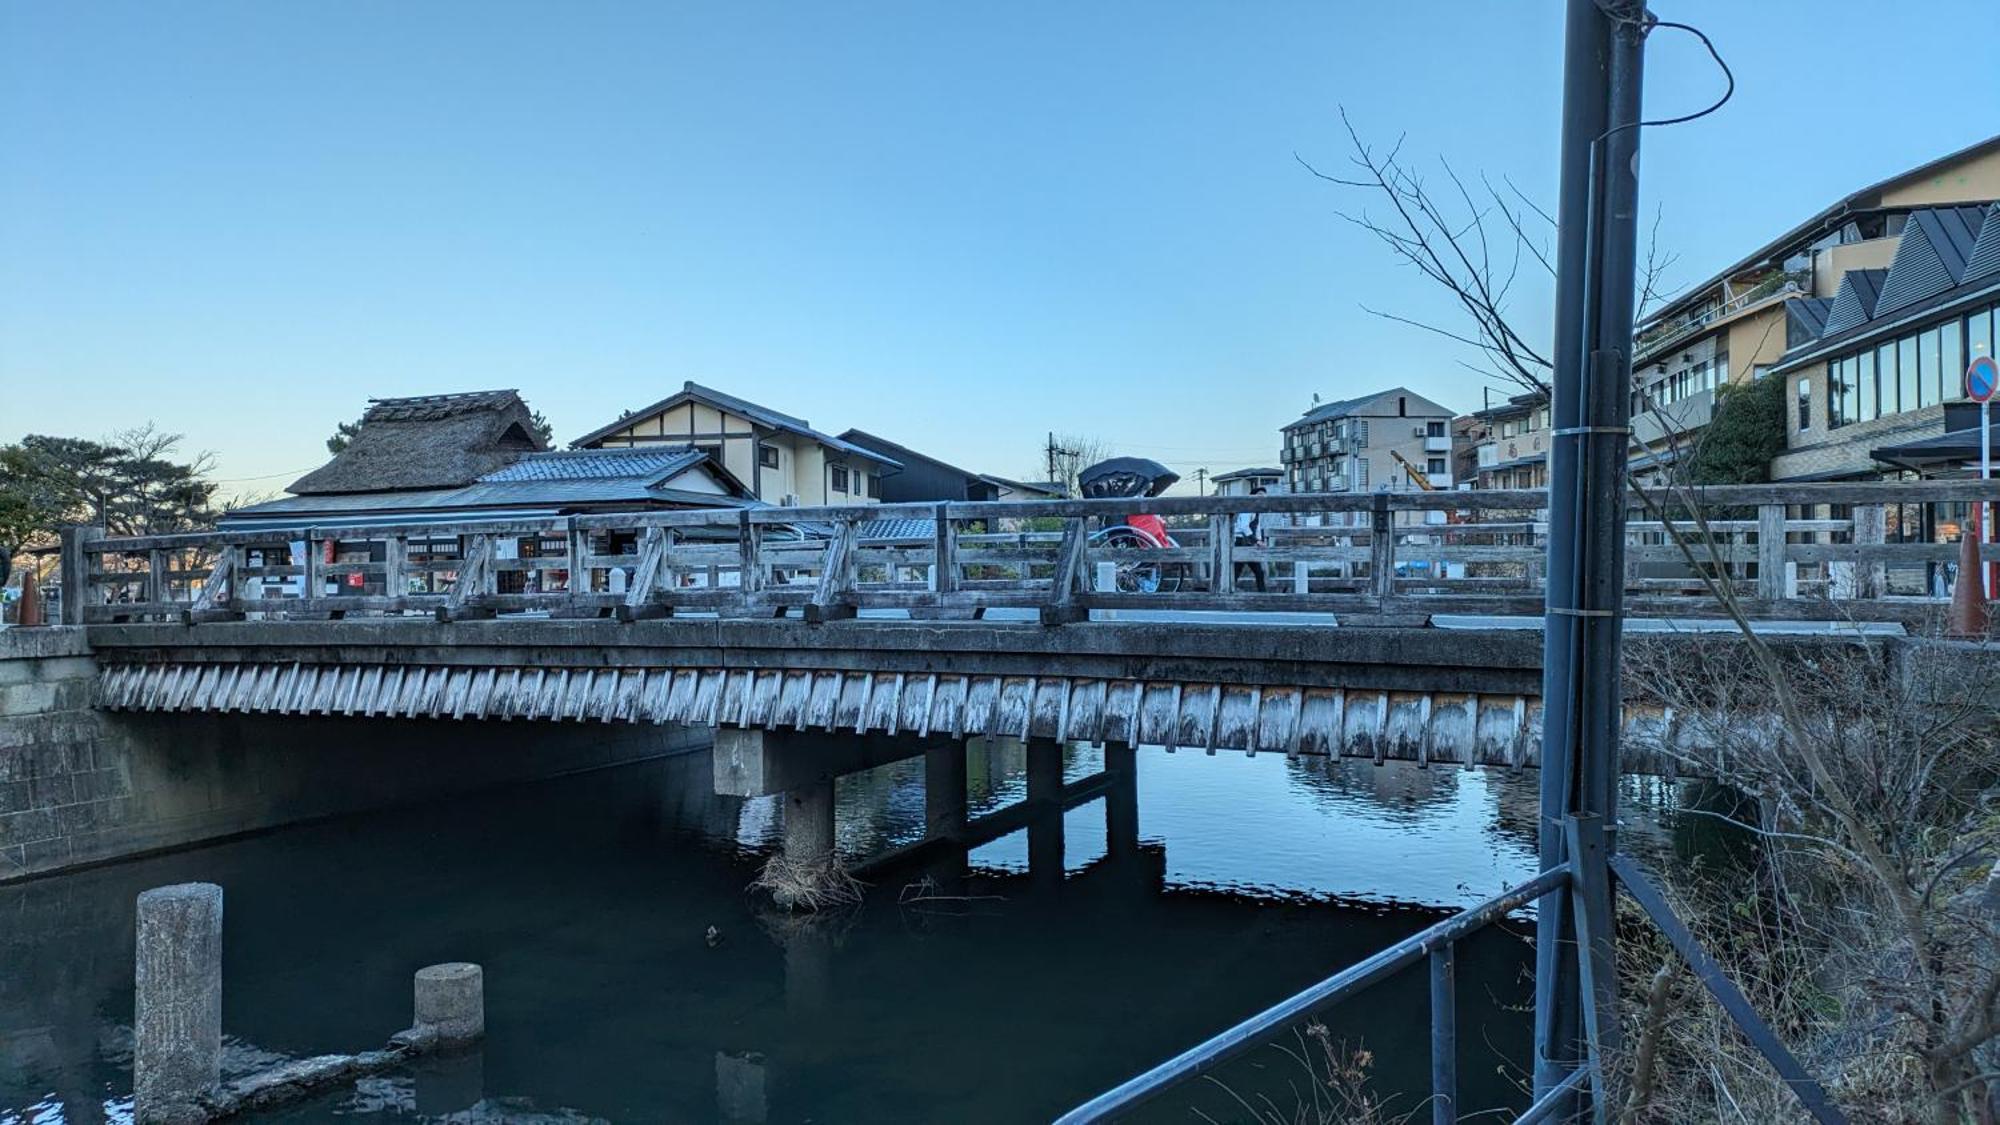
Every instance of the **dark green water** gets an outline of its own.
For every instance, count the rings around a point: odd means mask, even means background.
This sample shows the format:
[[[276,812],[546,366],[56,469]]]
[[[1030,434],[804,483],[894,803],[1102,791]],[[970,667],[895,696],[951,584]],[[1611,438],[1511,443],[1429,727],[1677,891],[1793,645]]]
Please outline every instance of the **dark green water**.
[[[133,897],[151,885],[206,879],[226,888],[224,1025],[233,1066],[374,1046],[409,1021],[410,973],[428,962],[473,959],[487,970],[488,1040],[476,1054],[364,1081],[265,1120],[372,1119],[855,1122],[1026,1122],[1049,1116],[1532,871],[1533,776],[1140,751],[1138,848],[1108,853],[1101,800],[1064,817],[1064,878],[1029,877],[1024,833],[975,850],[961,900],[899,904],[917,869],[879,875],[862,908],[812,925],[776,916],[745,891],[777,828],[772,802],[712,798],[703,754],[304,827],[0,890],[0,1125],[129,1119]],[[1465,1108],[1520,1104],[1512,1079],[1526,1060],[1529,947],[1519,935],[1490,930],[1462,950],[1459,987]],[[1372,1089],[1416,1109],[1429,1066],[1422,968],[1323,1016],[1330,1039],[1369,1051]],[[842,781],[840,846],[859,856],[916,837],[923,817],[920,762]],[[1231,1067],[1220,1085],[1198,1082],[1160,1101],[1149,1120],[1251,1120],[1234,1098],[1268,1095],[1287,1120],[1309,1076],[1274,1048]],[[974,811],[1020,798],[1023,786],[1018,750],[973,754]],[[1078,747],[1067,765],[1072,778],[1098,769],[1096,753]]]

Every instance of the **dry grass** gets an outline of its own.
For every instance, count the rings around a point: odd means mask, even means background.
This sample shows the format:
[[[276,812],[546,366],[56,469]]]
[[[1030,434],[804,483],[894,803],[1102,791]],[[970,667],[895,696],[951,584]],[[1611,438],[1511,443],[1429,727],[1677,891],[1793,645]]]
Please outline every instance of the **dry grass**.
[[[769,893],[779,907],[794,911],[816,912],[857,905],[862,901],[867,885],[849,873],[835,855],[813,860],[796,860],[780,854],[772,856],[751,884],[751,888]]]

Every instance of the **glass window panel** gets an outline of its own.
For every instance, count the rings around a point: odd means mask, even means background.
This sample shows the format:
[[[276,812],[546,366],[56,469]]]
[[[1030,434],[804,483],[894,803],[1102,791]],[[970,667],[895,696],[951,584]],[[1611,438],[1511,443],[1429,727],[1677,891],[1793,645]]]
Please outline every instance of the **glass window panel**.
[[[1854,377],[1857,391],[1857,403],[1854,421],[1867,421],[1877,416],[1877,401],[1875,379],[1875,357],[1873,351],[1862,354],[1856,358],[1856,372]]]
[[[1918,365],[1916,336],[1905,336],[1896,342],[1898,362],[1898,412],[1914,410],[1921,405],[1919,372]]]
[[[1993,310],[1987,309],[1976,313],[1967,318],[1968,341],[1967,345],[1969,352],[1966,362],[1981,355],[1994,355],[1992,332],[1994,318]]]
[[[1860,402],[1860,357],[1850,357],[1843,361],[1842,382],[1842,400],[1841,413],[1844,422],[1856,422],[1861,420]]]
[[[1926,405],[1943,402],[1948,393],[1946,389],[1950,381],[1942,366],[1942,327],[1934,327],[1923,332],[1920,337],[1920,364],[1923,375],[1923,396]]]
[[[1940,364],[1947,400],[1958,400],[1964,398],[1964,371],[1966,364],[1962,351],[1962,323],[1955,321],[1942,327],[1942,348]]]
[[[1897,395],[1896,352],[1894,344],[1883,344],[1876,350],[1877,381],[1879,389],[1878,410],[1876,416],[1884,416],[1898,412]]]
[[[1797,428],[1802,431],[1810,429],[1811,413],[1811,382],[1809,378],[1799,378],[1797,382]]]

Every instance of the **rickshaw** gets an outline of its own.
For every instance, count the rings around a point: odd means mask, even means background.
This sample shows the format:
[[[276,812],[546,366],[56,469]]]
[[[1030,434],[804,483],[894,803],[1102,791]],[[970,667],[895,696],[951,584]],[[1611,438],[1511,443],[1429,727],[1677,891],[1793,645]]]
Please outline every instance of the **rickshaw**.
[[[1131,554],[1116,561],[1116,588],[1119,592],[1140,593],[1173,592],[1191,577],[1187,563],[1151,561],[1144,557],[1144,552],[1179,547],[1158,515],[1130,514],[1120,523],[1111,524],[1090,535],[1091,544]],[[1179,480],[1178,475],[1154,460],[1134,457],[1117,457],[1089,466],[1079,474],[1079,489],[1085,498],[1135,499],[1158,496]]]

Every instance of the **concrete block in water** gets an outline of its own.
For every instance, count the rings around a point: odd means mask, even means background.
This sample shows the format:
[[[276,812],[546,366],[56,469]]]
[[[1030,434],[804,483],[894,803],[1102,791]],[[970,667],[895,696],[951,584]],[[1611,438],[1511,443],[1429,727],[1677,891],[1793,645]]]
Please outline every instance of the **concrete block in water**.
[[[463,1045],[478,1040],[484,1034],[483,971],[478,964],[455,962],[430,966],[419,970],[414,978],[414,1030],[432,1035],[439,1046]]]
[[[223,890],[214,884],[190,883],[150,889],[139,896],[137,907],[134,1091],[134,1117],[143,1125],[206,1121],[209,1115],[204,1103],[219,1085],[221,1046],[221,952]]]

